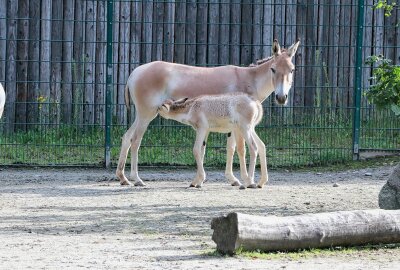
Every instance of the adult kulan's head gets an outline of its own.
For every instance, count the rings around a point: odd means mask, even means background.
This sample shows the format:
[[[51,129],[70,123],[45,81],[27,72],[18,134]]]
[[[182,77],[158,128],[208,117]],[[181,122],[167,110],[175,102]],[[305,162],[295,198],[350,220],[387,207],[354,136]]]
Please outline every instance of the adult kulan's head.
[[[282,105],[286,105],[288,98],[289,91],[291,88],[293,80],[293,74],[296,66],[292,63],[292,59],[294,56],[300,44],[299,40],[287,49],[281,49],[281,48],[277,40],[275,39],[272,47],[273,61],[269,72],[271,72],[275,95],[275,100],[277,104]]]

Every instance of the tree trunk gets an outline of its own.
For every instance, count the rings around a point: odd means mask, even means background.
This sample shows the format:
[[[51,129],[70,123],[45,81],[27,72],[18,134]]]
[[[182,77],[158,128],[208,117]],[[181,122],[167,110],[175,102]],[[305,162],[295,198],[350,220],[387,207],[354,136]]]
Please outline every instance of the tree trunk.
[[[212,238],[217,244],[217,249],[223,253],[232,254],[239,248],[247,250],[276,251],[285,251],[314,248],[325,248],[335,246],[350,246],[372,244],[397,243],[400,242],[400,210],[393,211],[374,209],[372,210],[361,210],[299,215],[297,216],[279,217],[273,216],[265,217],[236,213],[231,213],[225,217],[214,218],[211,223],[211,227],[214,231]]]

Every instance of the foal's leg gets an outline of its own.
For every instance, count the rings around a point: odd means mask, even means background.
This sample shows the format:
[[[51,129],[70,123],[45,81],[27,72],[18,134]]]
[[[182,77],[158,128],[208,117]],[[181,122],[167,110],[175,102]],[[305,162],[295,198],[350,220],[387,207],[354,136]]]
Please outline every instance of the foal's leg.
[[[197,172],[195,177],[190,186],[191,187],[201,187],[203,182],[204,181],[206,176],[203,165],[205,148],[203,150],[202,148],[205,141],[207,136],[207,131],[202,129],[198,129],[196,132],[196,140],[193,149],[193,153],[196,161],[197,167]]]
[[[257,186],[254,182],[254,176],[256,160],[258,151],[256,142],[255,141],[252,135],[252,127],[248,126],[246,127],[242,127],[241,130],[242,135],[246,142],[248,146],[250,155],[250,160],[249,164],[248,177],[246,182],[246,186],[249,188],[254,188]],[[241,186],[241,188],[246,188],[243,186]]]
[[[253,129],[253,134],[252,134],[255,141],[259,150],[260,163],[261,173],[261,177],[257,187],[262,188],[264,184],[268,182],[267,160],[266,155],[266,149],[265,145]]]
[[[235,136],[232,132],[229,136],[228,134],[227,145],[227,159],[226,163],[225,176],[229,182],[232,186],[240,186],[241,184],[239,180],[234,176],[232,169],[233,163],[233,159],[236,145]]]
[[[248,175],[246,163],[246,150],[245,141],[243,137],[239,131],[234,131],[237,147],[237,151],[239,159],[240,165],[240,170],[241,180],[243,181],[247,181],[248,177]]]

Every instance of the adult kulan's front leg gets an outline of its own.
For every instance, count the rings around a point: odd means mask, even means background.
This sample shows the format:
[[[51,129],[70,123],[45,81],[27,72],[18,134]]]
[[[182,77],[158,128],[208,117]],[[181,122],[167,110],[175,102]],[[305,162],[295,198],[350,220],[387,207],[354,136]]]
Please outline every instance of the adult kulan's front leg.
[[[236,145],[235,136],[232,132],[228,134],[227,145],[227,154],[226,163],[225,176],[229,183],[233,186],[240,186],[241,182],[235,177],[232,170],[233,166],[233,161]]]

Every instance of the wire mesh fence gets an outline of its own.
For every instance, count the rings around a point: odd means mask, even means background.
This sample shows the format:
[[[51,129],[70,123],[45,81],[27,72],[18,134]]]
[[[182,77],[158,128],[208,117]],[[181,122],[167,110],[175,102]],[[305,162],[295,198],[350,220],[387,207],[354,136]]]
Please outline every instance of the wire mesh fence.
[[[5,113],[0,122],[0,165],[22,164],[27,165],[116,165],[119,153],[121,137],[135,117],[134,112],[128,113],[124,104],[124,86],[129,75],[138,65],[157,60],[202,66],[234,65],[245,66],[271,54],[271,47],[274,37],[286,48],[299,38],[302,42],[294,60],[296,71],[288,106],[280,107],[274,104],[272,96],[264,102],[264,118],[256,130],[268,148],[268,161],[270,166],[295,166],[339,162],[352,159],[364,151],[396,151],[400,149],[399,120],[392,112],[377,110],[367,102],[362,94],[358,105],[355,99],[357,92],[364,91],[370,86],[371,66],[363,64],[368,56],[381,53],[398,64],[400,55],[399,9],[395,8],[391,17],[385,17],[383,11],[373,9],[374,2],[352,0],[335,2],[323,0],[307,1],[248,1],[244,0],[200,1],[172,1],[28,0],[8,1],[0,0],[0,81],[5,87],[7,98]],[[195,165],[192,150],[195,133],[191,128],[157,117],[151,124],[143,139],[139,154],[139,163],[143,165]],[[225,162],[226,134],[212,134],[207,145],[206,166],[222,166]],[[361,49],[361,58],[357,64],[357,53]],[[357,19],[361,9],[363,13],[362,20]]]

